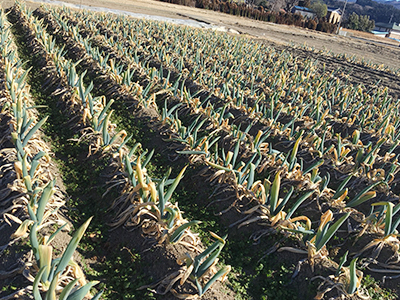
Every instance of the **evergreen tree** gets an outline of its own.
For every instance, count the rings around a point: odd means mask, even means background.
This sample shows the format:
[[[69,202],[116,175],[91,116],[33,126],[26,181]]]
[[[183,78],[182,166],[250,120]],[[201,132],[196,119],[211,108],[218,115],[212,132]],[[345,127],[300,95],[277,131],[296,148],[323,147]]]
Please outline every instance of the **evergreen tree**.
[[[323,2],[319,0],[312,2],[310,7],[316,14],[318,18],[321,18],[326,16],[327,12],[327,5]]]

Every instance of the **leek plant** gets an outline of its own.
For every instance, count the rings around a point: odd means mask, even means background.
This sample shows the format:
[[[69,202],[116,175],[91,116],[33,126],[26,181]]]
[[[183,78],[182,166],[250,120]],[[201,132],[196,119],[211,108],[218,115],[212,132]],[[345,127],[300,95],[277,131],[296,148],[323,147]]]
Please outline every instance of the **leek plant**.
[[[338,291],[339,295],[346,297],[356,296],[362,299],[370,299],[370,296],[367,290],[361,287],[361,283],[363,276],[363,272],[356,269],[357,258],[353,259],[350,263],[350,267],[345,267],[343,266],[347,259],[347,251],[342,258],[340,262],[339,266],[335,275],[330,275],[327,279],[321,276],[317,276],[312,279],[322,279],[322,283],[319,285],[318,290],[324,289],[319,292],[315,298],[316,299],[323,299],[325,294],[335,289]]]
[[[397,262],[400,258],[398,254],[398,234],[397,228],[400,223],[400,216],[395,220],[394,216],[400,209],[400,204],[395,206],[392,202],[378,202],[371,205],[374,206],[381,206],[385,207],[385,210],[382,210],[380,216],[382,216],[381,220],[379,216],[375,223],[379,233],[382,237],[376,239],[367,244],[360,252],[356,253],[357,257],[361,255],[366,251],[371,249],[373,250],[372,257],[376,259],[385,245],[390,246],[394,251],[393,256],[388,259],[386,263],[393,259]]]
[[[277,251],[289,251],[297,253],[303,253],[308,255],[308,259],[312,268],[313,268],[315,259],[323,259],[327,258],[328,254],[326,247],[326,245],[342,225],[346,221],[350,215],[350,212],[346,213],[335,222],[336,223],[331,224],[333,217],[332,211],[328,210],[321,217],[320,224],[317,231],[312,230],[309,222],[304,228],[302,224],[298,224],[293,228],[282,227],[282,229],[294,233],[303,235],[303,239],[304,245],[308,250],[301,250],[296,248],[290,247],[282,247]]]
[[[247,216],[239,222],[243,222],[239,226],[239,228],[262,219],[268,219],[272,227],[278,228],[281,226],[288,226],[293,227],[292,223],[299,221],[306,221],[309,228],[311,225],[311,220],[304,216],[300,216],[292,218],[293,215],[300,205],[312,195],[315,191],[309,191],[300,196],[286,213],[284,210],[286,205],[294,192],[294,187],[292,186],[283,198],[279,198],[281,191],[281,172],[278,172],[275,176],[275,178],[272,184],[267,180],[265,180],[261,189],[260,204],[244,212]],[[256,217],[250,218],[253,214],[259,214]]]
[[[73,273],[77,279],[73,280],[64,287],[59,295],[59,299],[71,300],[74,299],[82,300],[86,297],[92,287],[98,283],[98,281],[94,281],[86,283],[85,279],[81,277],[83,273],[79,266],[74,262],[72,257],[92,218],[89,218],[74,234],[61,257],[62,258],[52,259],[53,248],[50,243],[58,231],[56,231],[51,237],[43,237],[44,244],[39,244],[37,237],[35,239],[35,230],[37,223],[33,224],[31,232],[31,244],[37,246],[37,250],[34,251],[37,257],[39,270],[35,278],[33,285],[33,295],[35,300],[43,300],[39,288],[40,283],[46,293],[45,299],[57,299],[57,291],[59,288],[59,283],[65,275],[63,274],[67,267],[72,268]],[[95,300],[100,299],[103,292],[101,291],[90,299]],[[73,289],[78,282],[82,286],[74,290]]]

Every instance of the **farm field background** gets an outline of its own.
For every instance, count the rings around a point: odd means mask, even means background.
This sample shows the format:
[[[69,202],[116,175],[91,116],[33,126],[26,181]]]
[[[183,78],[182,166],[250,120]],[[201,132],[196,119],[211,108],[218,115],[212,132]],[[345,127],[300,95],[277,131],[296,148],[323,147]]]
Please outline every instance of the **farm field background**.
[[[400,68],[400,63],[398,59],[400,50],[394,46],[399,46],[398,42],[373,36],[372,34],[358,33],[350,31],[352,33],[363,38],[370,39],[370,41],[359,40],[352,38],[336,36],[298,28],[291,26],[279,25],[265,22],[261,22],[245,18],[222,14],[217,12],[182,6],[151,0],[147,1],[143,0],[115,1],[108,0],[96,1],[85,1],[85,3],[78,0],[68,0],[63,2],[79,5],[83,4],[88,6],[109,8],[118,10],[179,19],[194,19],[205,22],[230,28],[257,38],[267,39],[271,42],[287,45],[293,42],[296,44],[305,44],[318,50],[329,50],[336,54],[341,54],[345,53],[350,56],[355,55],[359,58],[363,58],[376,64],[384,64],[392,67],[396,69]],[[2,2],[3,7],[7,7],[12,5],[14,1],[4,0]],[[27,5],[33,8],[39,7],[39,3],[27,1]],[[374,43],[373,41],[382,42],[388,44]]]
[[[132,1],[124,3],[93,2],[92,5],[170,17],[182,16],[228,27],[247,34],[229,34],[119,16],[35,4],[2,2],[1,23],[0,101],[1,107],[1,213],[0,264],[2,268],[0,299],[29,298],[32,289],[36,299],[45,294],[67,299],[82,298],[91,287],[95,299],[167,299],[188,298],[219,299],[327,299],[333,297],[359,299],[397,299],[400,255],[396,228],[399,224],[399,170],[400,139],[398,47],[380,42],[352,39],[257,22],[153,1]],[[64,294],[73,287],[71,298]]]

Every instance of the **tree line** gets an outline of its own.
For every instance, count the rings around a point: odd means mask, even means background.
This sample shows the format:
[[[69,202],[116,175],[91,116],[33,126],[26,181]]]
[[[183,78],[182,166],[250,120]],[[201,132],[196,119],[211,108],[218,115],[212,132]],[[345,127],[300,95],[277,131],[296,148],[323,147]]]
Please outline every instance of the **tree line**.
[[[324,17],[312,19],[305,18],[298,14],[293,14],[286,11],[273,11],[267,10],[262,6],[255,6],[244,3],[237,3],[229,1],[213,0],[159,0],[165,2],[189,6],[206,9],[217,11],[233,15],[245,17],[257,20],[270,22],[280,24],[293,25],[314,30],[330,33],[334,32],[336,30],[336,26],[328,22]],[[295,2],[291,1],[286,2],[287,9],[291,9],[290,6],[294,6]]]
[[[253,0],[240,3],[234,1],[214,0],[159,0],[165,2],[195,7],[212,10],[243,17],[280,24],[293,25],[314,30],[331,33],[336,31],[336,25],[329,23],[326,18],[327,10],[327,5],[340,8],[343,7],[343,2],[336,0],[325,0],[325,3],[320,0],[275,0],[275,2],[264,0]],[[348,3],[343,21],[341,26],[352,29],[369,32],[375,27],[375,22],[399,22],[400,18],[400,10],[389,5],[381,4],[371,0],[357,0],[357,3]],[[316,18],[312,19],[306,18],[298,14],[292,14],[291,10],[296,5],[304,6],[312,9],[316,14]],[[285,9],[279,9],[280,7]]]

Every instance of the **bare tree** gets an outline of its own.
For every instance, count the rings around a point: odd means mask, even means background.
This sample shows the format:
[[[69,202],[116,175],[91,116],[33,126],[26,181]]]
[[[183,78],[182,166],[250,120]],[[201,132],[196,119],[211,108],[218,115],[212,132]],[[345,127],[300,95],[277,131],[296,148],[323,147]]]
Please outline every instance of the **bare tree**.
[[[252,7],[256,5],[257,5],[257,0],[245,0],[245,2],[248,6]]]
[[[297,5],[298,5],[299,1],[300,0],[285,0],[285,8],[286,12],[291,12],[293,8]]]

